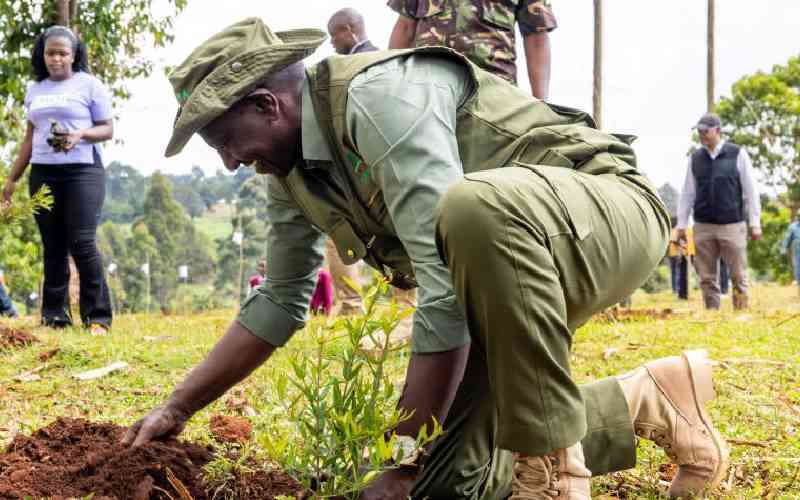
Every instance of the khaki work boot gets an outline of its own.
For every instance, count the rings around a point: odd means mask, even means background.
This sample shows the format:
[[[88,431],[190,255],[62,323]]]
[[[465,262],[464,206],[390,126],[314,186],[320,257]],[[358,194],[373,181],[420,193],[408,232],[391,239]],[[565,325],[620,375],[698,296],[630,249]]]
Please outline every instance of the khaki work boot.
[[[706,403],[715,397],[712,380],[711,365],[704,351],[687,351],[680,357],[661,358],[618,378],[629,407],[637,436],[653,441],[664,449],[666,453],[678,466],[678,471],[669,488],[669,497],[683,497],[699,494],[716,486],[727,470],[729,452],[725,442],[713,425],[704,407]]]
[[[585,466],[581,444],[577,443],[569,448],[557,450],[551,454],[538,457],[531,457],[516,453],[514,455],[514,475],[512,485],[512,494],[509,500],[590,500],[590,481],[591,473]]]

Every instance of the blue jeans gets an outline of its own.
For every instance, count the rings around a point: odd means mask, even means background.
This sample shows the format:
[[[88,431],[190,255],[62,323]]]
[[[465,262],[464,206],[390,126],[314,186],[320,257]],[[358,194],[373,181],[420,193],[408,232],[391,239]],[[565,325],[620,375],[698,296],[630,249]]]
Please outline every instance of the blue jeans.
[[[18,315],[17,311],[13,304],[4,287],[1,283],[0,285],[0,316],[17,317]]]
[[[677,256],[671,256],[667,259],[669,260],[669,265],[671,281],[671,287],[673,294],[678,294],[679,289],[680,277],[679,273],[680,271],[680,263],[681,257]]]

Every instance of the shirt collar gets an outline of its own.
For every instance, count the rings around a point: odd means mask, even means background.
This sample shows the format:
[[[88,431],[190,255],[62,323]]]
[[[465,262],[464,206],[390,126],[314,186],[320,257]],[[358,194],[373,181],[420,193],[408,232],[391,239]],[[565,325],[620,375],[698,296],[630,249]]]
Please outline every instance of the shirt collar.
[[[369,39],[365,39],[355,44],[350,50],[348,54],[350,55],[356,53],[356,52],[360,47],[369,42]]]
[[[305,160],[318,161],[333,161],[333,156],[323,131],[314,112],[310,91],[310,87],[307,75],[304,80],[302,92],[301,127],[302,155]]]
[[[725,141],[721,139],[719,143],[717,144],[716,148],[712,150],[706,146],[703,146],[709,153],[712,158],[714,158],[719,155],[725,143]]]

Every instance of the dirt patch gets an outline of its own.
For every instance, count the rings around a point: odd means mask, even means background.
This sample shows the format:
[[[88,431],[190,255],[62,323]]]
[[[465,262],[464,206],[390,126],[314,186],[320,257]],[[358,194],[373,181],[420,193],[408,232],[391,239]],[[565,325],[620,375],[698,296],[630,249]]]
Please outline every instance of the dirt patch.
[[[40,353],[38,357],[40,361],[45,362],[49,360],[59,353],[60,352],[60,348],[56,348],[51,350],[45,351]]]
[[[21,348],[32,344],[38,342],[38,339],[29,332],[24,330],[17,329],[4,325],[0,325],[0,350],[4,350]]]
[[[210,429],[212,434],[217,441],[224,443],[246,443],[252,439],[252,424],[246,418],[233,416],[219,415],[212,415],[210,422]]]
[[[666,482],[671,483],[677,473],[678,467],[675,463],[664,463],[659,466],[658,474],[660,480]]]
[[[596,315],[594,320],[609,322],[625,322],[657,320],[663,320],[681,316],[687,316],[693,312],[689,309],[678,309],[666,308],[662,309],[650,308],[621,308],[617,307],[608,309]]]
[[[93,423],[79,419],[60,418],[50,425],[37,431],[31,436],[18,435],[11,443],[6,453],[0,454],[0,499],[47,498],[82,497],[94,493],[94,500],[165,500],[171,498],[187,498],[177,493],[182,485],[193,500],[208,500],[217,488],[204,483],[202,467],[214,458],[213,450],[194,444],[171,440],[150,443],[134,450],[122,446],[119,442],[126,429],[116,425]],[[273,498],[278,495],[298,494],[301,487],[280,471],[266,471],[254,465],[252,473],[237,475],[218,494],[241,490],[257,492],[260,498]]]

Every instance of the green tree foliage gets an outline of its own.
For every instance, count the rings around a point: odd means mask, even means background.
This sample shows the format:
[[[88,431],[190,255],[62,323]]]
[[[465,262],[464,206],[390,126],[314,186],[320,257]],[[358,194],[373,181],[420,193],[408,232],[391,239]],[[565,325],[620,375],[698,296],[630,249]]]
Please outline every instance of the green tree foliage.
[[[791,265],[786,257],[780,254],[780,246],[786,230],[791,222],[791,211],[774,200],[763,203],[761,218],[762,226],[762,239],[748,242],[748,262],[750,266],[757,274],[759,278],[777,281],[783,284],[789,284],[792,280]]]
[[[215,282],[217,289],[233,297],[242,298],[247,290],[247,278],[254,273],[258,261],[266,259],[266,236],[268,225],[266,214],[266,190],[263,176],[250,176],[241,186],[236,203],[236,210],[229,235],[216,240],[217,258],[217,270]],[[240,247],[233,240],[233,233],[240,230],[243,234],[243,242],[242,253],[244,264],[244,274],[239,284],[240,268]]]
[[[147,179],[138,171],[134,167],[116,162],[111,162],[106,169],[106,196],[102,216],[103,222],[108,220],[118,223],[129,223],[138,218],[144,213],[144,197],[148,183]]]
[[[120,263],[118,272],[127,297],[123,308],[134,311],[144,311],[148,303],[153,303],[152,297],[148,302],[147,289],[147,276],[142,270],[142,265],[149,262],[151,267],[159,259],[160,249],[156,240],[149,232],[145,224],[140,222],[133,225],[130,238],[127,239],[127,248],[124,259]],[[151,296],[153,291],[151,283]]]
[[[32,215],[42,210],[50,210],[53,201],[48,188],[45,186],[32,197],[28,197],[13,204],[9,207],[0,206],[0,265],[4,270],[6,281],[13,297],[20,298],[30,292],[38,289],[38,278],[42,271],[42,265],[40,257],[41,247],[38,233],[32,221]]]
[[[127,239],[122,227],[115,224],[109,221],[102,224],[98,230],[97,246],[106,263],[117,267],[113,271],[109,270],[106,277],[109,288],[111,292],[112,303],[115,311],[121,311],[127,302],[128,298],[123,281],[123,276],[120,272],[120,268],[128,259]]]
[[[659,188],[658,189],[658,193],[665,205],[670,216],[677,216],[678,205],[679,201],[679,193],[670,183],[666,183]]]
[[[214,276],[214,263],[210,253],[211,243],[208,237],[198,232],[183,209],[172,196],[170,182],[167,177],[157,172],[152,177],[143,205],[144,214],[134,223],[129,235],[121,226],[109,221],[100,227],[98,245],[107,262],[115,263],[117,268],[108,280],[115,296],[115,303],[119,309],[141,311],[147,304],[147,275],[142,270],[143,264],[149,264],[150,274],[150,303],[154,308],[169,309],[173,307],[178,289],[178,265],[188,265],[190,272],[190,278],[193,283],[209,283]]]
[[[187,264],[184,260],[191,251],[190,247],[197,244],[197,234],[184,210],[173,198],[171,184],[165,176],[157,172],[151,177],[150,188],[145,196],[143,221],[149,233],[158,243],[158,256],[150,264],[153,296],[156,302],[163,306],[168,304],[177,286],[177,266]],[[210,264],[211,258],[206,249],[205,257]]]
[[[759,72],[742,78],[733,85],[731,96],[722,98],[717,106],[717,110],[732,141],[745,147],[752,158],[754,167],[760,171],[765,182],[771,185],[789,187],[793,205],[797,205],[800,200],[800,99],[800,56],[790,58],[786,65],[775,65],[770,73]]]

